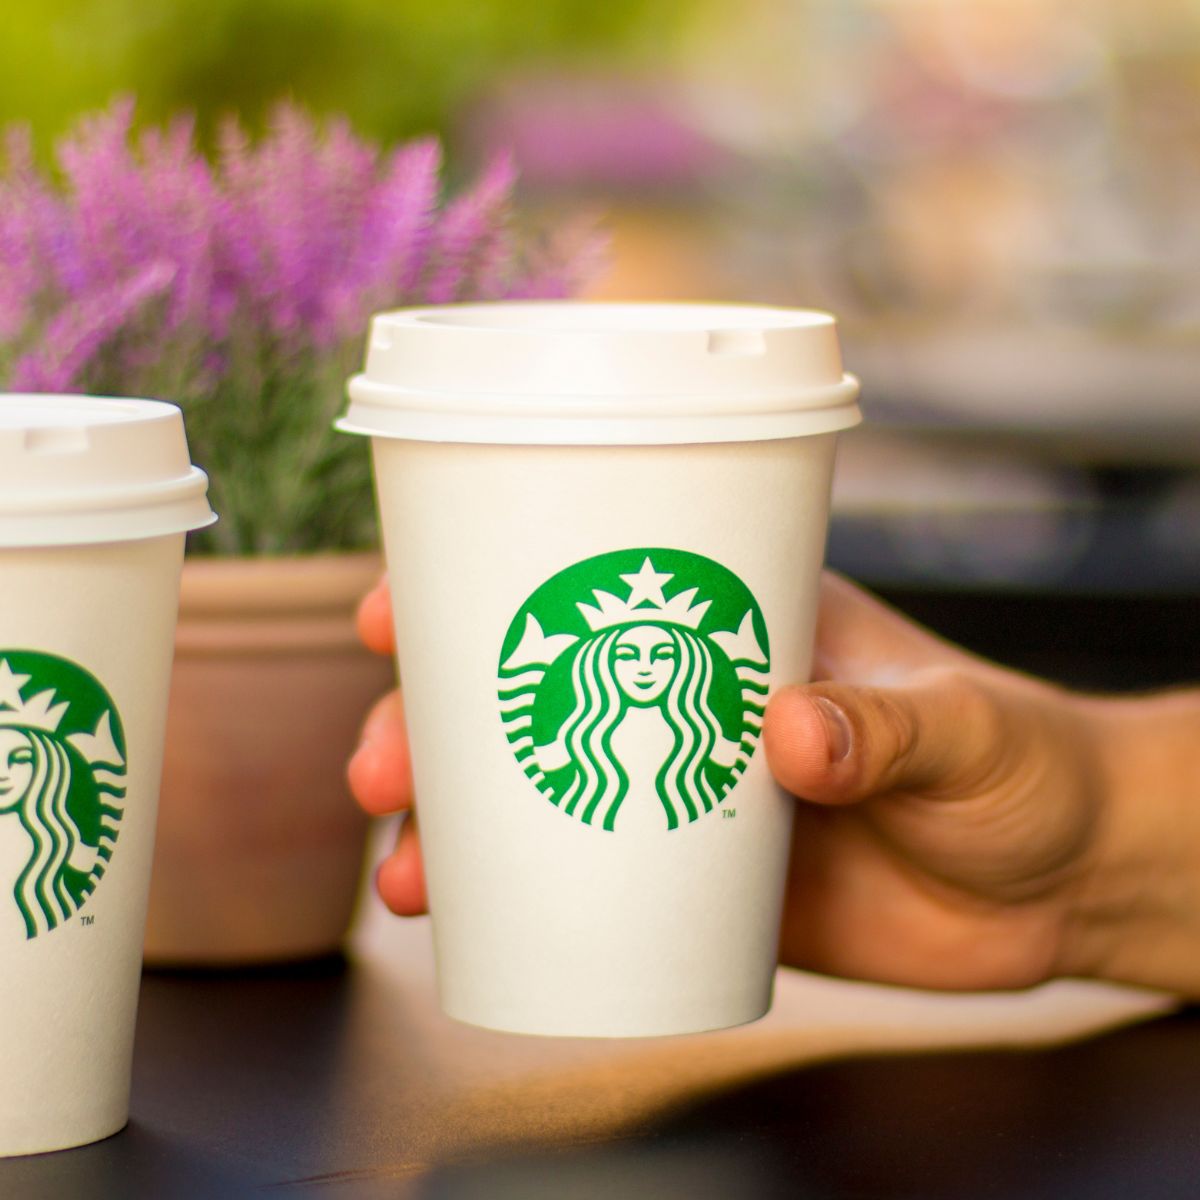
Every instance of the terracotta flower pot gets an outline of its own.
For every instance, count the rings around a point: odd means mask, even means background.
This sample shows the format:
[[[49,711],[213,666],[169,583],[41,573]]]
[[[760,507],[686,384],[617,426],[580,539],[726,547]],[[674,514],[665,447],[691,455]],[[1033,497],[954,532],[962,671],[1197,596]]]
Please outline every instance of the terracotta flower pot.
[[[361,874],[367,823],[348,794],[343,771],[368,706],[392,684],[392,666],[361,649],[354,632],[353,609],[382,569],[377,555],[357,554],[278,559],[194,559],[185,563],[168,722],[161,804],[145,948],[149,964],[236,964],[316,956],[339,948],[350,921]]]

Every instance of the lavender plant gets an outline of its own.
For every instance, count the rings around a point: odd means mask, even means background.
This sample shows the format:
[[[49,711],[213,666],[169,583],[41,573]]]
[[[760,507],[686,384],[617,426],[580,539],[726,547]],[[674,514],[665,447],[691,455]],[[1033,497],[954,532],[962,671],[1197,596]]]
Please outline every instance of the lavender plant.
[[[440,145],[428,138],[386,151],[356,136],[340,119],[320,124],[290,104],[276,108],[264,137],[254,142],[233,119],[224,125],[211,161],[198,150],[189,119],[133,134],[133,103],[126,101],[84,119],[55,146],[57,174],[39,168],[24,129],[8,129],[0,185],[0,384],[12,391],[110,394],[168,398],[184,407],[193,457],[210,471],[212,503],[223,519],[196,538],[193,550],[231,554],[295,553],[366,546],[374,537],[368,463],[360,440],[335,435],[329,425],[342,404],[344,379],[359,362],[369,313],[383,308],[469,299],[556,297],[570,295],[596,266],[596,239],[577,227],[534,238],[518,233],[513,200],[514,172],[508,158],[498,157],[460,195],[444,199]]]

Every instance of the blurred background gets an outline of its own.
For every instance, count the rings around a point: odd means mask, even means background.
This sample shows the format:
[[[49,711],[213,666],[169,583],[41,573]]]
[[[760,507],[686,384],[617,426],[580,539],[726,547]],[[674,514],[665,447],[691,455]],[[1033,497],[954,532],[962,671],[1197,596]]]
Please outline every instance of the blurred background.
[[[843,443],[829,557],[935,627],[990,654],[1076,683],[1133,688],[1197,675],[1200,652],[1200,4],[1186,0],[449,0],[163,0],[43,0],[6,9],[0,48],[0,118],[31,121],[41,153],[79,112],[133,93],[141,120],[155,123],[182,109],[197,113],[203,137],[230,110],[254,126],[281,95],[321,112],[344,112],[361,131],[389,140],[433,130],[445,137],[451,169],[465,177],[498,145],[514,149],[525,206],[548,215],[596,210],[612,236],[612,265],[592,290],[603,297],[753,300],[831,308],[843,322],[847,367],[862,378],[867,425]]]

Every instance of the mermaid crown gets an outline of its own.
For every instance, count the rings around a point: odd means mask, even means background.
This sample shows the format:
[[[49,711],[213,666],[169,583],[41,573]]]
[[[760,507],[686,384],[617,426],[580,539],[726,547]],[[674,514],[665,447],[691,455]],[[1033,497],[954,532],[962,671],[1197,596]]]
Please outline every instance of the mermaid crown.
[[[14,673],[6,659],[0,659],[0,728],[36,729],[46,733],[56,733],[64,715],[70,706],[68,701],[55,702],[56,694],[53,688],[44,690],[27,699],[21,693],[32,677]],[[106,708],[101,714],[93,732],[80,731],[67,736],[65,740],[73,745],[91,765],[102,764],[124,769],[125,758],[116,744],[112,729],[112,713]]]
[[[619,576],[629,587],[629,594],[624,600],[604,590],[594,589],[595,605],[579,602],[577,606],[591,630],[595,632],[621,625],[655,622],[666,622],[696,631],[712,603],[706,600],[694,605],[698,589],[694,587],[678,593],[668,600],[663,593],[663,586],[674,577],[672,573],[657,572],[648,556],[638,572]]]
[[[0,727],[18,726],[37,729],[47,732],[55,732],[69,706],[67,701],[55,703],[56,695],[53,689],[44,690],[26,700],[22,695],[22,689],[30,681],[30,676],[14,674],[9,666],[7,660],[0,660]]]

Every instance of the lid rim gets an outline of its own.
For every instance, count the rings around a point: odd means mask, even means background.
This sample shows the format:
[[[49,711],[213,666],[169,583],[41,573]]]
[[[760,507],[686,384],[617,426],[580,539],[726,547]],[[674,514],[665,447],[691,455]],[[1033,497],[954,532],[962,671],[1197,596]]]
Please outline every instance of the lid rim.
[[[406,408],[383,397],[398,397],[419,411],[448,412],[438,405],[454,400],[453,415],[502,415],[517,420],[546,413],[561,417],[618,416],[635,421],[644,417],[700,415],[735,415],[748,418],[764,413],[799,412],[854,405],[861,388],[857,377],[845,372],[838,380],[801,387],[758,388],[731,394],[690,392],[669,393],[598,391],[584,393],[510,392],[455,389],[411,388],[371,378],[366,372],[358,372],[347,381],[347,391],[353,401],[369,406],[403,412]],[[500,402],[510,407],[508,413],[498,414],[494,406]],[[586,407],[602,405],[592,414]],[[688,411],[673,413],[674,406]],[[362,400],[356,392],[368,393]],[[821,403],[827,396],[833,402]]]
[[[699,418],[684,416],[647,419],[630,431],[631,422],[618,416],[611,420],[556,418],[497,419],[482,423],[477,416],[395,412],[391,428],[357,424],[353,408],[333,425],[341,432],[389,441],[413,441],[503,446],[536,445],[563,447],[621,446],[625,447],[754,442],[802,438],[842,432],[862,423],[861,411],[856,404],[747,418],[734,415]]]
[[[450,406],[437,403],[459,393],[434,394],[424,389],[404,389],[358,374],[347,383],[351,404],[333,426],[343,433],[370,437],[477,444],[648,445],[748,442],[817,435],[852,428],[863,420],[857,402],[860,389],[857,378],[845,373],[837,383],[737,396],[657,397],[634,395],[566,397],[543,395],[514,397],[516,407],[496,408],[497,394],[475,394]]]
[[[55,517],[72,513],[112,513],[140,509],[153,510],[198,498],[203,499],[207,496],[208,475],[193,464],[186,475],[172,479],[153,481],[123,487],[99,488],[90,492],[47,497],[22,498],[16,502],[0,498],[0,518],[8,517],[35,518],[42,515]]]
[[[193,501],[179,507],[185,511],[175,514],[159,511],[156,520],[148,520],[139,527],[131,528],[129,524],[115,526],[111,521],[79,522],[78,514],[46,516],[40,519],[23,517],[17,520],[0,515],[0,553],[10,550],[112,544],[185,534],[212,526],[219,518],[210,508],[202,514],[199,510],[187,516],[187,508],[197,508]],[[5,528],[11,521],[17,527],[11,530]]]

